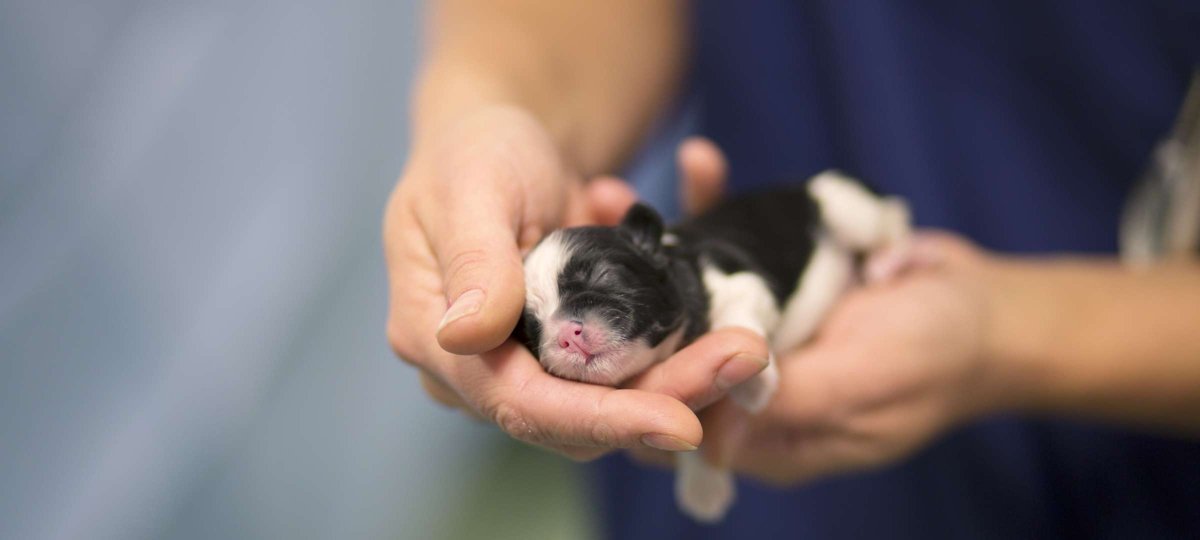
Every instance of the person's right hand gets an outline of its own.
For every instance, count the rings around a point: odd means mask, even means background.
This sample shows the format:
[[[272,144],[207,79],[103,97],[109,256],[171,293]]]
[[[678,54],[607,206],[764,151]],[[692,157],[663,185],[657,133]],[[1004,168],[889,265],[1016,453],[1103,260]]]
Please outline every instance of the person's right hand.
[[[635,381],[631,388],[615,389],[559,379],[546,373],[528,351],[508,338],[525,303],[521,254],[553,228],[613,220],[635,199],[626,186],[610,179],[585,183],[572,171],[538,120],[518,108],[502,107],[479,110],[451,126],[419,140],[385,211],[383,238],[390,285],[388,338],[397,356],[420,368],[423,385],[435,400],[493,421],[515,438],[557,450],[576,459],[591,459],[614,448],[648,447],[676,451],[695,449],[703,434],[694,412],[721,397],[727,389],[763,368],[766,348],[759,338],[735,329],[707,335]]]

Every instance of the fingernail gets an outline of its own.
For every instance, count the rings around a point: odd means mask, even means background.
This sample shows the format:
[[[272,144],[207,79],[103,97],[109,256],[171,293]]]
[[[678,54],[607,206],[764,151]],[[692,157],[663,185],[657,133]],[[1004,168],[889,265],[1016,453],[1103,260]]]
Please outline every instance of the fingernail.
[[[656,433],[642,435],[641,442],[646,446],[664,451],[681,452],[694,451],[698,447],[671,435]]]
[[[453,322],[464,317],[478,312],[482,306],[485,297],[484,292],[480,289],[471,289],[461,294],[451,305],[445,313],[438,327],[438,331]]]
[[[742,353],[731,358],[719,369],[716,375],[715,384],[719,390],[726,391],[749,379],[767,367],[769,363],[768,359],[750,354]]]

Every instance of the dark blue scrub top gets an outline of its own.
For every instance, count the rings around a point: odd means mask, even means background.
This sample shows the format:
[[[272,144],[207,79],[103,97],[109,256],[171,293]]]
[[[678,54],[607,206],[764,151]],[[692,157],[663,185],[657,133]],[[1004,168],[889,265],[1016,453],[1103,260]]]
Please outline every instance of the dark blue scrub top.
[[[761,187],[837,166],[911,202],[919,225],[958,230],[987,247],[1010,252],[1114,252],[1123,198],[1145,166],[1155,143],[1168,132],[1192,70],[1200,61],[1200,1],[1158,1],[964,2],[713,0],[696,4],[694,88],[701,106],[701,129],[729,153],[734,189]],[[732,538],[1200,538],[1200,444],[1078,423],[994,418],[952,431],[911,458],[881,470],[845,476],[782,492],[740,481],[740,499],[725,522],[715,528],[693,524],[675,509],[670,473],[643,469],[616,455],[593,467],[606,535],[619,539]]]

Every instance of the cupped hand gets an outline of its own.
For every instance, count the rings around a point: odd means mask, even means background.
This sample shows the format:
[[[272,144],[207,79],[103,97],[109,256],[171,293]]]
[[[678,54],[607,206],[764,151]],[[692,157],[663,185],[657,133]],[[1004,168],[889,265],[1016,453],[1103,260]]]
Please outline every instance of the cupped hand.
[[[748,370],[762,367],[745,359],[764,356],[761,342],[740,332],[727,332],[707,336],[682,351],[625,389],[613,389],[559,379],[546,373],[526,350],[507,339],[525,303],[521,254],[553,228],[616,220],[635,196],[616,179],[599,179],[585,185],[577,171],[573,171],[536,118],[516,108],[498,107],[480,110],[417,143],[405,171],[388,203],[382,228],[390,288],[388,338],[397,355],[420,369],[423,386],[434,399],[493,421],[512,436],[586,460],[615,448],[649,447],[675,451],[692,449],[701,442],[701,425],[692,410],[717,398],[729,382],[717,374],[741,376]]]
[[[915,237],[913,250],[924,266],[897,279],[851,291],[834,308],[816,337],[799,350],[780,356],[780,387],[770,406],[756,417],[749,418],[726,406],[706,417],[705,427],[719,454],[710,459],[774,484],[793,484],[832,474],[880,466],[906,456],[949,427],[993,409],[1005,393],[984,356],[988,331],[988,301],[985,289],[988,257],[965,241],[945,233],[926,232]]]
[[[985,360],[989,304],[985,290],[990,258],[965,240],[945,232],[925,231],[915,236],[910,243],[887,248],[870,256],[863,269],[868,286],[851,291],[831,310],[815,338],[796,351],[776,351],[781,383],[768,408],[753,418],[727,398],[700,412],[706,443],[702,449],[708,462],[776,484],[788,485],[831,474],[882,465],[907,455],[948,427],[997,407],[1003,396],[1003,385]],[[716,147],[693,144],[690,151],[722,165],[710,167],[719,177],[698,185],[721,186],[724,181],[723,157]],[[654,449],[634,448],[631,455],[644,463],[673,466],[671,455]],[[706,192],[691,209],[699,211],[719,198],[720,188]],[[690,150],[681,148],[681,159]]]

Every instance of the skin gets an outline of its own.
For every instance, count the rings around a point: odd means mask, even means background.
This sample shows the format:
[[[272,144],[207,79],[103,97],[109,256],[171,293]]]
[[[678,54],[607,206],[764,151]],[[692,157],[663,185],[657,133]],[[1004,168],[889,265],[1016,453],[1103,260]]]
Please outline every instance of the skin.
[[[437,3],[430,16],[427,61],[415,96],[412,152],[385,213],[383,237],[390,287],[388,338],[399,357],[419,368],[424,386],[435,400],[498,424],[512,436],[585,460],[622,447],[652,462],[664,458],[651,450],[691,450],[705,437],[707,458],[773,483],[790,484],[844,471],[879,466],[910,454],[946,428],[997,412],[1080,417],[1192,437],[1200,432],[1200,309],[1200,268],[1190,259],[1134,272],[1110,260],[1063,257],[1028,259],[989,253],[947,233],[925,232],[914,244],[918,264],[903,276],[848,293],[812,342],[798,351],[780,352],[781,388],[765,412],[750,420],[720,399],[733,380],[745,380],[761,369],[766,350],[761,340],[736,328],[710,334],[619,390],[554,379],[524,350],[504,340],[517,320],[524,298],[519,255],[553,227],[615,222],[634,197],[618,179],[601,174],[622,162],[656,113],[676,93],[685,54],[682,6],[676,2],[493,2],[457,0]],[[679,150],[686,204],[695,211],[714,201],[724,178],[724,161],[712,144],[693,140]]]
[[[619,390],[562,380],[545,373],[529,352],[507,340],[524,304],[521,254],[554,227],[615,222],[635,197],[621,181],[598,174],[620,162],[659,109],[673,94],[684,65],[680,3],[627,1],[597,3],[445,1],[433,6],[429,18],[428,54],[413,103],[414,141],[408,161],[385,211],[383,234],[390,289],[388,336],[396,355],[420,369],[423,386],[435,400],[493,422],[516,438],[586,460],[616,448],[695,449],[703,432],[694,410],[714,402],[732,384],[745,380],[765,366],[766,346],[749,332],[733,329],[706,336]],[[710,164],[686,162],[690,177],[714,177]]]
[[[781,396],[745,428],[728,414],[711,425],[708,437],[741,439],[723,444],[736,449],[710,458],[732,463],[735,469],[775,484],[793,484],[836,473],[880,466],[906,456],[949,427],[995,413],[1008,412],[1083,418],[1179,436],[1200,436],[1200,342],[1193,337],[1200,324],[1200,268],[1195,261],[1178,261],[1139,271],[1120,267],[1113,260],[1060,257],[1033,259],[986,253],[959,237],[926,232],[921,249],[938,253],[941,263],[888,283],[851,292],[831,314],[817,339],[781,360]]]
[[[883,466],[913,453],[948,428],[992,414],[1012,412],[1107,422],[1173,436],[1200,436],[1200,318],[1200,261],[1186,256],[1141,269],[1125,268],[1110,258],[1063,255],[1037,258],[993,254],[956,235],[927,229],[917,234],[897,275],[849,292],[835,307],[812,342],[780,356],[781,385],[768,409],[751,419],[726,400],[703,412],[707,460],[775,485],[792,485],[834,474]],[[667,453],[638,450],[633,454],[645,462],[669,466],[674,461]],[[875,253],[865,267],[896,265],[896,252]]]

